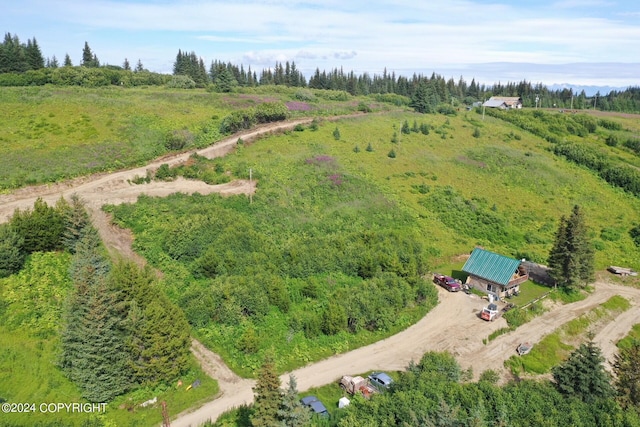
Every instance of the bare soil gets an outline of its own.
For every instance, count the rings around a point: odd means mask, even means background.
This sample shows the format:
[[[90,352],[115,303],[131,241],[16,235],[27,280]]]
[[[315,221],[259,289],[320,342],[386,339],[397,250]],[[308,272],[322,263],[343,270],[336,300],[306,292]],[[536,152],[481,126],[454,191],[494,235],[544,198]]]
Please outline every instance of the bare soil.
[[[485,345],[483,341],[491,332],[507,326],[505,319],[499,318],[493,322],[485,322],[477,316],[487,302],[474,295],[448,292],[439,288],[439,304],[419,322],[394,336],[368,346],[344,353],[293,371],[300,391],[325,385],[338,380],[343,374],[355,374],[375,370],[397,371],[405,369],[411,360],[418,361],[426,351],[448,351],[455,356],[464,369],[471,367],[476,378],[485,370],[492,369],[501,374],[504,380],[510,378],[503,365],[504,361],[515,354],[516,347],[523,341],[536,342],[563,324],[595,307],[614,295],[621,295],[631,301],[633,307],[602,326],[593,339],[602,349],[607,360],[611,360],[616,351],[615,342],[626,335],[640,318],[640,289],[618,285],[599,280],[595,285],[595,291],[585,300],[565,305],[553,305],[547,312],[512,332],[501,336]],[[102,205],[134,202],[140,194],[163,197],[176,192],[209,194],[215,192],[222,194],[250,194],[256,190],[256,183],[240,180],[221,185],[208,185],[202,182],[179,179],[169,182],[154,182],[137,186],[130,182],[137,177],[145,176],[148,169],[154,170],[164,163],[171,165],[186,162],[192,152],[161,158],[144,167],[81,178],[58,184],[24,188],[9,194],[0,195],[0,223],[7,221],[16,209],[30,209],[38,196],[52,205],[61,197],[67,198],[75,193],[86,203],[94,222],[107,246],[114,254],[131,259],[142,265],[146,261],[131,249],[133,237],[131,233],[112,224],[108,215],[101,210]],[[213,400],[196,409],[185,412],[172,421],[173,426],[196,426],[242,404],[252,403],[254,381],[238,377],[226,366],[221,358],[193,339],[192,352],[200,362],[204,371],[219,382],[220,392]],[[197,153],[210,158],[224,155],[234,149],[239,137],[248,142],[262,134],[292,129],[297,124],[309,123],[312,119],[300,119],[265,126],[230,137]],[[282,384],[288,384],[289,373],[281,376]]]

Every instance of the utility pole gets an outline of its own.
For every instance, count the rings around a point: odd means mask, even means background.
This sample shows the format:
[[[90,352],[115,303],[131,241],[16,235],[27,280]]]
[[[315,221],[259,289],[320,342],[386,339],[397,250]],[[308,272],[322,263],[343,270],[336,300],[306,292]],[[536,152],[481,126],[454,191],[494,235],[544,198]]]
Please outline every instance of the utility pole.
[[[539,97],[540,96],[536,95],[535,100],[535,106],[536,110],[538,107]]]
[[[483,98],[482,111],[482,119],[484,122],[485,114],[485,104],[484,106],[485,102]]]

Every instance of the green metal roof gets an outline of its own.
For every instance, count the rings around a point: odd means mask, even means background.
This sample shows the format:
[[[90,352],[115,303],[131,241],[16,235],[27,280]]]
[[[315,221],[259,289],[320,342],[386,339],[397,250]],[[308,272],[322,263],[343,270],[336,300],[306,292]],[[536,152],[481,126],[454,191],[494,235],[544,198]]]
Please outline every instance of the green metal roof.
[[[466,273],[506,286],[519,266],[521,261],[501,255],[479,248],[475,248],[472,252],[469,258],[464,265],[462,269]]]

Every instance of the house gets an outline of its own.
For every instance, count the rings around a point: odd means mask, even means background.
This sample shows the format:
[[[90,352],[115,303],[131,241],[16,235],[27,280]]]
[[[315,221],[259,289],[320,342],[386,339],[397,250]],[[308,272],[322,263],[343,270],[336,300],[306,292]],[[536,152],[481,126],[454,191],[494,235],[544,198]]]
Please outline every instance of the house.
[[[522,109],[522,98],[518,97],[492,97],[483,104],[484,107],[506,109]]]
[[[468,274],[466,284],[481,291],[503,298],[507,297],[515,293],[519,292],[519,285],[529,279],[526,269],[521,265],[521,261],[488,251],[481,248],[475,248],[461,270]]]

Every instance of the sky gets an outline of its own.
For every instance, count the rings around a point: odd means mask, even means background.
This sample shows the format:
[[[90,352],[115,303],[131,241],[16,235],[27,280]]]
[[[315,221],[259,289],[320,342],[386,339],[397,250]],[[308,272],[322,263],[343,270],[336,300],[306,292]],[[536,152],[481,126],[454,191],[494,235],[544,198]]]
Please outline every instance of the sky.
[[[170,73],[178,51],[195,52],[209,66],[214,59],[229,62],[260,72],[278,62],[293,62],[308,78],[317,68],[328,71],[340,67],[346,72],[382,74],[383,70],[410,77],[415,73],[429,76],[433,74],[487,84],[528,81],[549,86],[562,84],[621,88],[640,85],[640,3],[636,0],[387,0],[225,0],[19,0],[3,5],[0,17],[0,28],[24,41],[35,37],[45,58],[56,56],[60,63],[68,52],[75,66],[80,62],[85,40],[102,64],[122,65],[126,57],[133,66],[140,60],[149,71]]]

